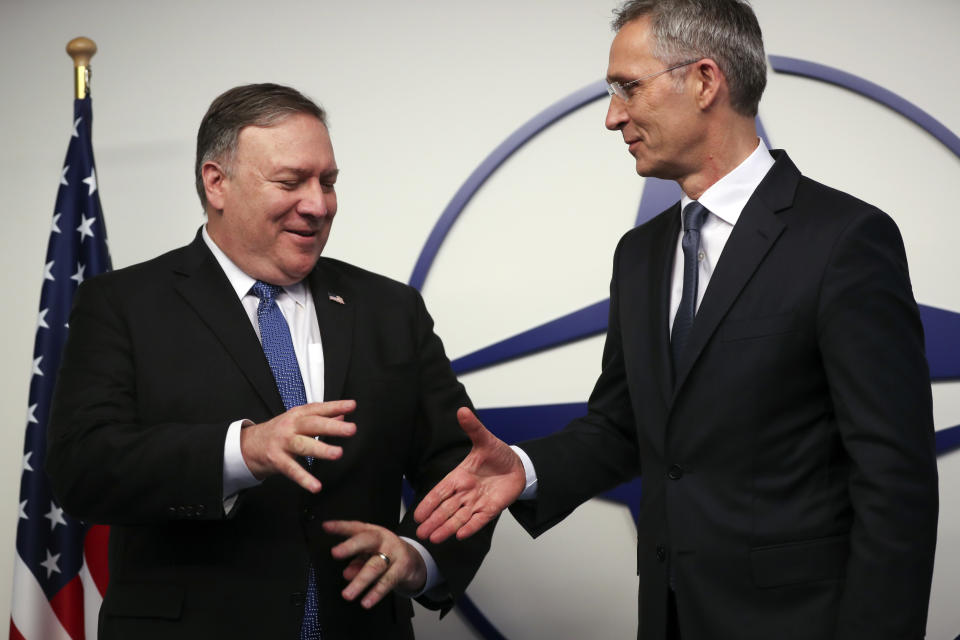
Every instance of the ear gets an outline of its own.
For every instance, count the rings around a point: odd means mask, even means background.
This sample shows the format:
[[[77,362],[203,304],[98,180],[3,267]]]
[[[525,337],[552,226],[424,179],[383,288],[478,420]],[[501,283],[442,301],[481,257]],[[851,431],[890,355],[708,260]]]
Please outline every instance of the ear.
[[[693,74],[695,78],[697,90],[696,97],[697,103],[701,110],[707,110],[716,104],[721,94],[726,93],[726,78],[715,61],[709,58],[705,58],[696,63]]]
[[[216,210],[221,210],[224,208],[225,196],[225,183],[227,179],[226,173],[220,164],[212,161],[207,161],[201,168],[201,176],[209,206]]]

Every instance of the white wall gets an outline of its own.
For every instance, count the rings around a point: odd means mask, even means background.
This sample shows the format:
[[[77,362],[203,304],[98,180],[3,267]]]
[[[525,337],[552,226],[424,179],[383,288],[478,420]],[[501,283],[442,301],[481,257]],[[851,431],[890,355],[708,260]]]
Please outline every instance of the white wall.
[[[0,324],[0,500],[9,516],[0,520],[0,621],[7,617],[27,392],[43,260],[59,173],[71,128],[72,68],[62,48],[71,37],[87,34],[101,47],[93,62],[94,137],[99,183],[115,267],[132,264],[189,241],[202,220],[191,180],[195,127],[213,96],[231,86],[256,80],[293,84],[324,104],[331,114],[333,139],[340,168],[340,211],[327,253],[406,281],[429,231],[456,189],[498,143],[541,109],[604,75],[609,38],[609,0],[357,2],[215,0],[158,2],[1,0],[0,5],[0,192],[3,208],[0,247],[0,288],[7,303]],[[455,357],[606,297],[612,247],[632,222],[642,184],[617,136],[602,129],[604,104],[595,102],[551,129],[512,158],[468,207],[439,256],[423,291],[450,354]],[[921,303],[960,311],[954,256],[960,226],[951,188],[960,180],[960,161],[916,127],[876,105],[838,89],[772,73],[760,114],[775,146],[786,148],[805,173],[879,205],[896,218],[906,239],[916,295]],[[469,592],[510,640],[549,637],[630,638],[635,628],[634,528],[625,509],[595,500],[534,544],[505,516],[492,553]],[[769,52],[839,67],[893,90],[960,134],[959,88],[951,63],[959,52],[960,3],[955,0],[754,1]],[[598,371],[600,338],[464,377],[478,406],[583,401]],[[928,637],[952,640],[960,631],[960,613],[953,602],[960,587],[960,511],[954,498],[960,488],[960,457],[941,458],[942,517]],[[935,386],[937,427],[960,424],[960,383]],[[473,636],[453,615],[438,626],[422,610],[416,618],[423,639]]]

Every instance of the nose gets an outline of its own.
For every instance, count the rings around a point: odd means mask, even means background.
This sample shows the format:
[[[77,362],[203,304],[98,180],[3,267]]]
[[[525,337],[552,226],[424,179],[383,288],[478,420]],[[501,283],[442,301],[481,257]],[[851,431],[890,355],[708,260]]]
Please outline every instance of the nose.
[[[321,217],[326,216],[329,212],[329,208],[323,186],[319,180],[311,179],[305,187],[297,207],[297,211],[302,215],[314,217]]]
[[[605,125],[608,130],[614,131],[622,129],[628,120],[626,108],[626,103],[621,99],[615,96],[611,96],[605,121]]]

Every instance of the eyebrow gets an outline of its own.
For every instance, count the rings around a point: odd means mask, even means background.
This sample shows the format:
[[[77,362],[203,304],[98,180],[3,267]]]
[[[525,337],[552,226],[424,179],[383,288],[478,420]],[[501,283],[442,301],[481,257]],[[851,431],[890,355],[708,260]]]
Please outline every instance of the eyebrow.
[[[290,166],[281,166],[275,170],[274,175],[281,174],[285,172],[291,173],[301,178],[305,177],[309,177],[313,175],[312,171],[306,168]],[[320,172],[319,177],[326,180],[335,180],[340,172],[338,168]]]

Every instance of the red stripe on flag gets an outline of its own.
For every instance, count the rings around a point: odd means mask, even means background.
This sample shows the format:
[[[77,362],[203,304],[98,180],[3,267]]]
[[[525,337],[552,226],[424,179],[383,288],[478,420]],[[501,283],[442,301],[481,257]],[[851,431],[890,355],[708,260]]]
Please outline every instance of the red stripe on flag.
[[[50,604],[55,614],[67,632],[73,640],[85,640],[84,621],[83,588],[79,574],[69,582],[50,600]]]
[[[10,625],[9,640],[26,640],[16,627],[12,619],[11,620]]]
[[[102,598],[106,591],[109,577],[108,558],[109,527],[104,525],[93,525],[87,532],[84,542],[84,554],[88,570]]]

